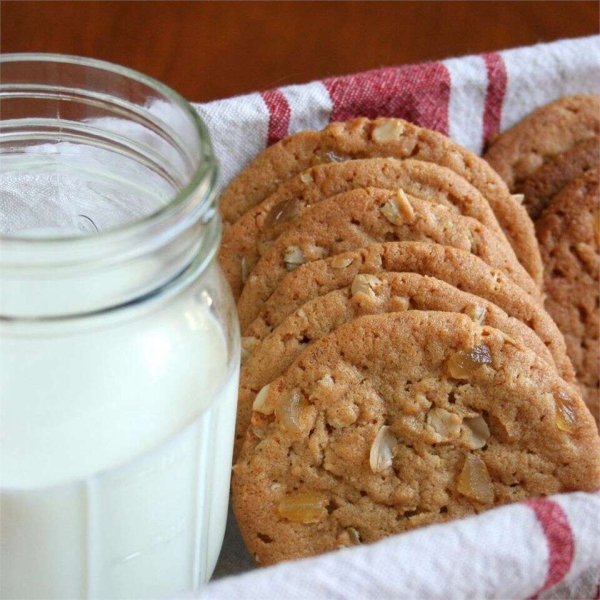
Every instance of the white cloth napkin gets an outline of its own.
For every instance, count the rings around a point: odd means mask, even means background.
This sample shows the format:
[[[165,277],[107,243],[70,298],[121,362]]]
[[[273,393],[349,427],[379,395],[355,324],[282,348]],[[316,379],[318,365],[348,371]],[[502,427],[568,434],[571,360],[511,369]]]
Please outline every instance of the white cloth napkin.
[[[384,600],[397,598],[423,600],[510,598],[576,599],[597,597],[600,553],[600,494],[572,493],[499,508],[480,515],[443,525],[434,525],[389,538],[368,546],[342,550],[319,557],[281,564],[235,577],[229,577],[208,585],[199,596],[202,600],[251,600],[268,599],[303,600]]]
[[[349,549],[314,558],[289,563],[215,581],[195,596],[204,600],[256,600],[266,598],[293,600],[385,600],[393,598],[437,599],[482,598],[597,598],[600,568],[600,494],[575,493],[503,507],[475,517],[404,533],[369,546]],[[257,93],[195,106],[209,128],[221,166],[220,190],[259,152],[282,137],[302,129],[320,129],[332,120],[343,120],[357,116],[398,116],[445,133],[478,154],[490,137],[517,122],[535,108],[561,96],[582,93],[600,93],[600,35],[420,65],[390,68]],[[251,567],[251,562],[231,518],[216,576],[233,575]]]

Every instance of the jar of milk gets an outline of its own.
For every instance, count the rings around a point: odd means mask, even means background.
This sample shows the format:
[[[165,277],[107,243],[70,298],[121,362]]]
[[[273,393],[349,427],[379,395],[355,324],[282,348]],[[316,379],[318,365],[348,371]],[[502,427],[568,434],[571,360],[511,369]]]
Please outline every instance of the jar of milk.
[[[195,589],[211,576],[222,544],[227,511],[239,365],[239,335],[233,300],[215,259],[221,228],[214,197],[216,166],[207,130],[189,104],[164,85],[132,71],[98,61],[55,55],[4,55],[0,64],[0,599],[105,598],[157,598]]]

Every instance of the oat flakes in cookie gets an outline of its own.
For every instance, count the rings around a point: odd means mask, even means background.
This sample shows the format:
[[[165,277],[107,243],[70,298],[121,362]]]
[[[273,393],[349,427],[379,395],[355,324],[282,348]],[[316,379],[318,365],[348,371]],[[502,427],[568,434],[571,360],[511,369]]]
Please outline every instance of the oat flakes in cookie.
[[[600,202],[599,167],[595,166],[569,184],[552,200],[536,224],[537,233],[545,266],[545,290],[547,295],[546,308],[555,321],[565,337],[568,352],[576,371],[577,378],[582,387],[587,404],[595,418],[600,421],[600,342],[599,338],[600,322]]]
[[[484,157],[502,178],[513,192],[520,190],[523,182],[537,170],[554,157],[572,149],[579,143],[598,136],[600,129],[600,96],[588,95],[577,95],[562,98],[541,107],[500,135],[492,142]]]
[[[345,546],[370,543],[396,533],[481,512],[506,503],[567,491],[598,489],[600,485],[600,444],[592,417],[574,387],[566,383],[533,353],[511,343],[497,330],[477,324],[464,314],[411,311],[358,318],[311,345],[270,387],[262,403],[274,410],[260,438],[250,431],[233,475],[233,506],[247,547],[261,565],[315,555]]]
[[[333,123],[320,132],[307,131],[290,136],[265,150],[227,187],[220,200],[220,209],[226,224],[235,223],[246,212],[263,201],[283,183],[314,165],[335,160],[378,157],[409,158],[434,163],[448,168],[465,179],[481,192],[488,201],[519,260],[538,284],[542,284],[542,268],[533,228],[524,208],[511,196],[505,184],[486,162],[442,134],[422,128],[400,119],[381,118],[373,120],[359,118],[342,123]]]
[[[329,198],[307,209],[287,232],[278,237],[262,257],[248,279],[238,303],[241,324],[243,328],[251,322],[287,273],[308,262],[325,258],[373,244],[389,241],[420,241],[436,243],[462,249],[479,257],[491,266],[500,270],[532,296],[536,300],[541,303],[541,296],[536,285],[514,255],[505,237],[490,230],[474,219],[454,214],[446,207],[412,197],[400,190],[396,191],[370,188],[355,190]]]
[[[249,351],[242,365],[238,402],[238,411],[234,457],[238,455],[249,424],[254,402],[256,412],[269,414],[271,408],[261,406],[270,384],[281,375],[308,346],[353,319],[363,315],[416,310],[453,312],[466,314],[477,323],[497,329],[516,345],[530,349],[547,364],[549,369],[555,369],[552,357],[544,343],[531,329],[490,302],[461,290],[438,279],[413,273],[382,273],[373,274],[358,274],[349,287],[336,290],[310,301],[286,318],[278,327],[271,331],[263,331],[264,337],[245,338],[245,343]],[[258,425],[255,431],[258,436],[261,429]]]
[[[235,223],[225,230],[219,254],[219,260],[232,289],[235,299],[239,298],[245,282],[244,269],[247,276],[275,239],[293,225],[308,207],[338,194],[356,189],[370,187],[395,190],[400,189],[412,196],[446,206],[457,214],[472,217],[497,233],[503,233],[487,201],[480,192],[452,170],[433,163],[410,159],[373,158],[327,163],[310,168],[280,185],[275,192],[258,205],[252,208]]]
[[[265,304],[255,321],[242,331],[244,336],[253,336],[253,332],[275,327],[286,317],[311,299],[350,285],[357,274],[376,274],[383,271],[394,272],[412,272],[435,277],[463,290],[492,302],[504,310],[507,314],[520,320],[534,330],[547,346],[562,377],[570,381],[574,381],[574,371],[566,353],[564,338],[551,318],[535,300],[501,272],[494,269],[470,253],[447,246],[417,242],[391,242],[383,244],[375,244],[359,250],[303,265],[288,274]]]

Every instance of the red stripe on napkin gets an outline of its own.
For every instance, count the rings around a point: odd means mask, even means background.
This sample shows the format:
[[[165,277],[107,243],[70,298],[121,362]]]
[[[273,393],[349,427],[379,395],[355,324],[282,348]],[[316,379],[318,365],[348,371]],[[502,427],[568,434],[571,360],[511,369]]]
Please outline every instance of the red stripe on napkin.
[[[290,106],[284,94],[279,89],[273,89],[261,92],[261,96],[268,110],[269,116],[267,146],[272,145],[288,135],[290,122],[291,112]]]
[[[488,82],[486,92],[483,120],[483,139],[484,145],[494,136],[500,132],[502,106],[506,92],[507,80],[507,73],[505,64],[500,54],[496,53],[482,54],[486,67]]]
[[[451,82],[449,71],[442,63],[436,62],[402,67],[384,68],[359,74],[326,79],[323,82],[329,93],[333,107],[330,119],[334,121],[342,121],[361,116],[371,118],[382,116],[403,118],[424,127],[430,128],[444,133],[448,133],[448,108]]]
[[[534,599],[541,593],[562,581],[569,571],[573,562],[575,545],[573,533],[566,514],[560,505],[553,501],[545,499],[535,499],[525,502],[534,512],[543,529],[547,541],[549,553],[549,565],[547,577],[542,587],[533,597]]]

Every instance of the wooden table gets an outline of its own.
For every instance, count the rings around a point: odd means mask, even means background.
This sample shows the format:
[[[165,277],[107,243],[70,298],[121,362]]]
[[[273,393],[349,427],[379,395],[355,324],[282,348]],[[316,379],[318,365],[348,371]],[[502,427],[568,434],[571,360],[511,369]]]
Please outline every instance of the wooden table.
[[[597,2],[277,2],[106,1],[102,2],[5,1],[1,5],[2,16],[1,52],[57,52],[96,57],[129,66],[162,80],[191,100],[204,101],[287,84],[379,67],[487,51],[557,39],[598,33],[599,10]]]

